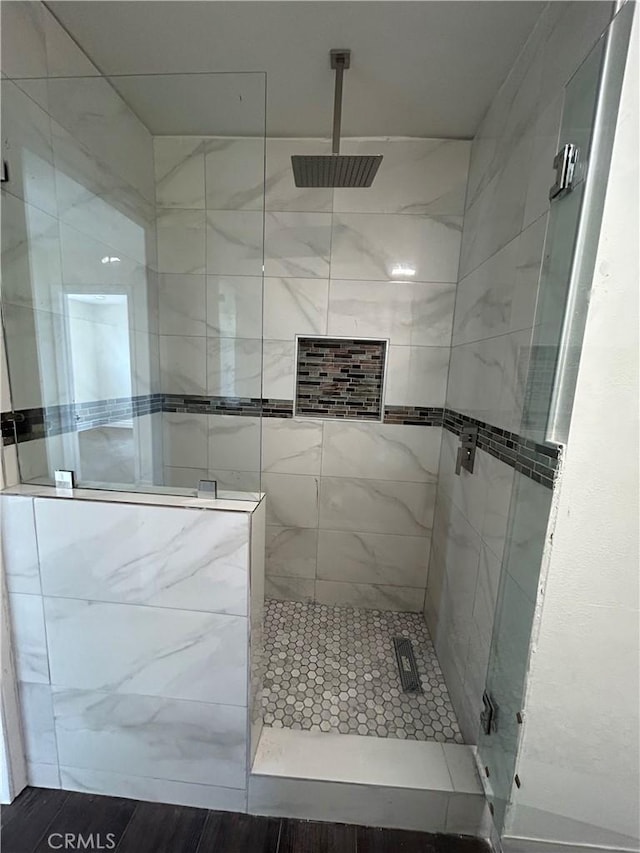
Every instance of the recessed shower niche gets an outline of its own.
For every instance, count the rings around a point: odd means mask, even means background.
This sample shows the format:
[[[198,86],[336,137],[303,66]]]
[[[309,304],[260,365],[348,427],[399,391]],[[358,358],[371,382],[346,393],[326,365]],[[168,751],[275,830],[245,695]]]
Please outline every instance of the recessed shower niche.
[[[383,416],[384,381],[388,342],[380,340],[320,337],[316,338],[299,336],[297,340],[296,367],[296,391],[294,415],[301,416],[372,421],[381,421]]]

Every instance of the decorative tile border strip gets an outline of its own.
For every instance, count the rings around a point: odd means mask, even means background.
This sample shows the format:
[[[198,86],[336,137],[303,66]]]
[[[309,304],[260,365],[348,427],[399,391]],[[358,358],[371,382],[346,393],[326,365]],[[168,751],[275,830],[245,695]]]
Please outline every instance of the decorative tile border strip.
[[[162,412],[220,415],[255,416],[289,418],[293,417],[293,402],[289,400],[283,400],[272,398],[254,398],[164,394]]]
[[[458,436],[463,426],[475,426],[478,430],[477,446],[481,449],[533,480],[547,487],[552,488],[558,465],[559,449],[540,444],[516,434],[446,408],[444,412],[443,427]]]
[[[388,406],[384,410],[384,424],[431,426],[443,426],[443,415],[444,411],[442,407]]]
[[[16,414],[14,437],[14,416],[10,413],[2,413],[0,417],[4,445],[19,443],[70,432],[77,432],[144,415],[163,412],[197,414],[289,418],[293,418],[293,401],[269,398],[248,398],[190,395],[156,394],[130,398],[121,398],[81,404],[19,410]],[[533,480],[548,488],[552,488],[558,465],[559,449],[541,444],[447,408],[435,407],[385,406],[384,424],[431,426],[441,426],[458,436],[464,426],[475,426],[478,430],[478,447]]]

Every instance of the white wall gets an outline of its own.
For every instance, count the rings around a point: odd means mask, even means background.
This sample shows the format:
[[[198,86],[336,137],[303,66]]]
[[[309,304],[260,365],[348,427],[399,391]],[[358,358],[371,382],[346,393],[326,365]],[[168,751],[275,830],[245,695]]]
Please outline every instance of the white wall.
[[[537,640],[532,657],[525,707],[525,726],[517,770],[523,787],[514,790],[514,803],[507,824],[507,836],[547,840],[554,843],[542,848],[511,842],[506,850],[561,849],[559,843],[632,850],[640,849],[639,806],[639,623],[638,482],[639,340],[638,317],[639,150],[638,19],[636,14],[622,97],[569,437],[556,504],[557,515],[552,544],[546,556],[546,587]]]

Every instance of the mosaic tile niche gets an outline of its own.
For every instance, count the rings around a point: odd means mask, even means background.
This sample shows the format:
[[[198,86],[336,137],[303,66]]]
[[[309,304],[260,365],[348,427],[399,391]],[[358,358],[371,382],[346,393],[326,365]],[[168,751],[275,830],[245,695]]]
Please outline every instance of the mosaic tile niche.
[[[374,421],[381,421],[383,414],[383,392],[387,341],[379,340],[366,340],[320,337],[298,337],[297,344],[295,415],[299,416]]]

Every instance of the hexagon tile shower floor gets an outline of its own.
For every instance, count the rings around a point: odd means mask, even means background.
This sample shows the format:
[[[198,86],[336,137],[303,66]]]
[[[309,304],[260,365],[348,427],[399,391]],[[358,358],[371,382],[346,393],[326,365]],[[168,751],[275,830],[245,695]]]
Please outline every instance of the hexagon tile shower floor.
[[[428,630],[420,614],[326,606],[320,604],[270,600],[265,603],[265,674],[263,699],[264,721],[267,726],[407,739],[463,743],[458,725]],[[402,691],[393,644],[393,636],[406,636],[412,642],[424,692],[410,694]]]

